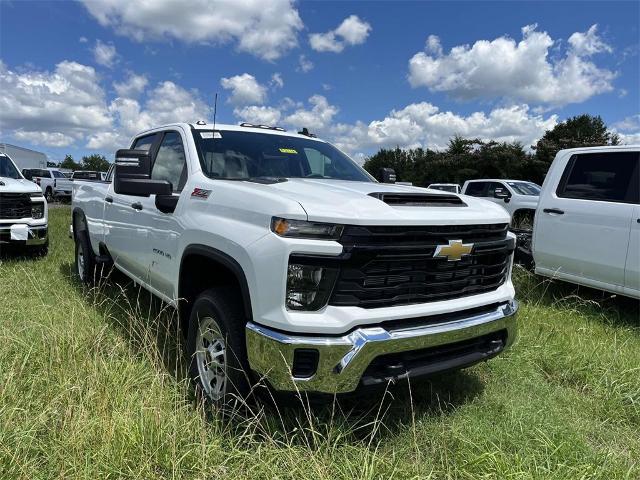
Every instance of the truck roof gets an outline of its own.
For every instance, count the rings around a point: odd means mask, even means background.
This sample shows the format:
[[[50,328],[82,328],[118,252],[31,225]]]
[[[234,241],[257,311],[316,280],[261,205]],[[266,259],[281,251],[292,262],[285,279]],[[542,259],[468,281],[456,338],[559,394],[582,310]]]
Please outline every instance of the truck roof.
[[[215,128],[216,131],[237,131],[258,133],[275,135],[288,136],[312,140],[319,141],[327,144],[327,142],[314,136],[313,137],[306,135],[300,134],[295,131],[277,130],[270,126],[248,126],[216,123]],[[197,123],[178,123],[168,124],[152,128],[138,133],[136,136],[137,137],[143,134],[165,129],[172,127],[182,127],[187,129],[202,130],[214,130],[214,125],[210,123]]]
[[[629,150],[629,149],[633,150],[640,149],[640,144],[631,144],[629,145],[611,145],[609,146],[605,145],[601,146],[585,147],[578,147],[567,149],[560,150],[558,153],[562,153],[576,151],[600,151],[623,150]]]

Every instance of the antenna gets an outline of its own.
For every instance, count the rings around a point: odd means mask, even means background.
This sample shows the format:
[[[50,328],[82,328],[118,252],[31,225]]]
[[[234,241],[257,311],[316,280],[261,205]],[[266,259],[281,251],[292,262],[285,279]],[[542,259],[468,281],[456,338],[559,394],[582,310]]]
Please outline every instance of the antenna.
[[[214,107],[213,126],[213,130],[215,133],[216,120],[217,108],[217,104],[218,94],[216,91],[214,103]]]

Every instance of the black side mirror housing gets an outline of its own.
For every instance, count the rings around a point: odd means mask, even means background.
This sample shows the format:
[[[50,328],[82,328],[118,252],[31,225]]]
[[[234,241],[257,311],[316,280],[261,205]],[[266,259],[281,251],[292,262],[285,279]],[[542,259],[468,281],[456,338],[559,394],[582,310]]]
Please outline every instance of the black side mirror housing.
[[[394,169],[390,168],[381,168],[379,171],[377,179],[380,183],[391,183],[391,184],[396,182],[396,175]]]
[[[172,195],[172,184],[168,181],[151,179],[151,157],[148,151],[144,150],[137,150],[121,149],[116,152],[114,179],[114,191],[118,194],[147,197],[153,194],[158,195]]]
[[[509,192],[502,188],[496,188],[494,192],[494,198],[501,199],[503,199],[507,204],[510,199],[511,196]]]

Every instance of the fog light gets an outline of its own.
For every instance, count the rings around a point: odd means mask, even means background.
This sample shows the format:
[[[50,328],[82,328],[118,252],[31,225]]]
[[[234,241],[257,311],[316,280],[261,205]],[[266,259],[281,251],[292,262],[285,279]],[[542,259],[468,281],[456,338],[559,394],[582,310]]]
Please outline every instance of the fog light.
[[[36,219],[40,219],[43,218],[44,214],[44,203],[42,202],[36,202],[38,203],[33,203],[31,207],[31,214],[32,218]]]
[[[306,265],[294,263],[290,263],[288,268],[286,302],[287,308],[293,310],[303,310],[312,311],[317,310],[326,305],[337,275],[337,269],[314,265]]]

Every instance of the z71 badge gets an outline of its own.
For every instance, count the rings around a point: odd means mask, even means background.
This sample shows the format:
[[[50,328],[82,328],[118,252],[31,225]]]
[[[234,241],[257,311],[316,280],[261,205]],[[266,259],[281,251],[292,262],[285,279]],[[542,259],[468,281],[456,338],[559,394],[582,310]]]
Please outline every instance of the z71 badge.
[[[191,194],[191,198],[194,199],[207,199],[211,193],[211,190],[209,190],[198,188],[194,188],[193,192]]]

